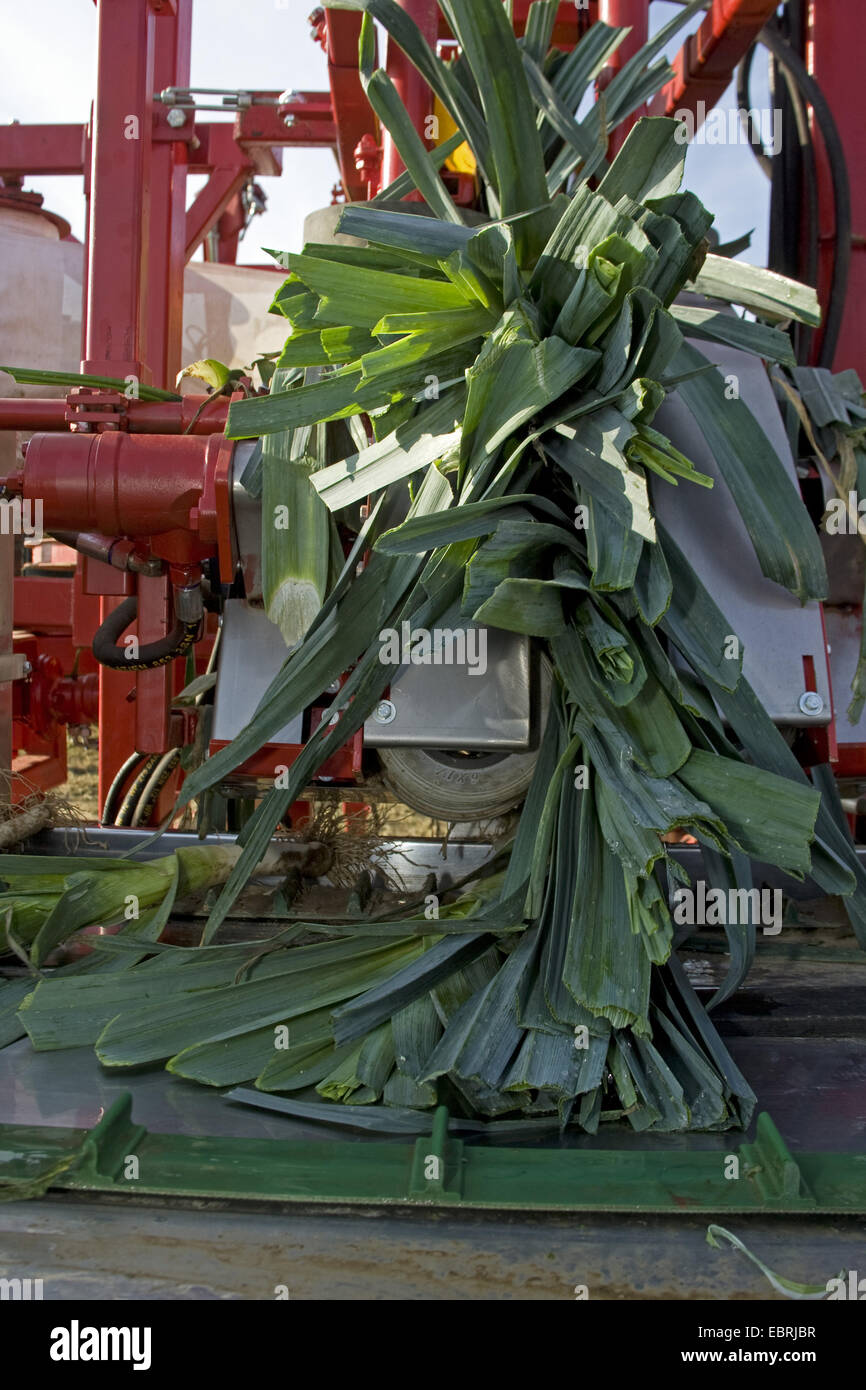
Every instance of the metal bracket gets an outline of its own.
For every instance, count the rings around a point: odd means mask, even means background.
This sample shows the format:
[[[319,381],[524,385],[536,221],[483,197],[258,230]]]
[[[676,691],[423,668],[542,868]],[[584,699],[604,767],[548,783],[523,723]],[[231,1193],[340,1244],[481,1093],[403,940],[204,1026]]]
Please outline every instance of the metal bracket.
[[[775,1124],[766,1112],[758,1114],[755,1143],[744,1143],[740,1148],[741,1164],[754,1182],[766,1204],[787,1203],[794,1200],[804,1206],[814,1207],[816,1202],[806,1183],[800,1168],[788,1150]]]
[[[409,1186],[409,1197],[428,1202],[460,1203],[463,1195],[464,1142],[448,1138],[449,1111],[441,1105],[434,1114],[432,1135],[416,1140]]]

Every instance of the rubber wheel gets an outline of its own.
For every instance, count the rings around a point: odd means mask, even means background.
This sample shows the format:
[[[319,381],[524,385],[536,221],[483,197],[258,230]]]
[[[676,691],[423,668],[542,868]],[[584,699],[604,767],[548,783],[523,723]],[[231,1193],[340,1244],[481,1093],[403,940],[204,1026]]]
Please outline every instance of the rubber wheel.
[[[379,748],[385,782],[397,798],[419,814],[450,822],[470,822],[504,815],[524,800],[535,770],[539,748],[523,753],[395,748]],[[546,723],[552,674],[549,664],[545,658],[541,663],[539,708],[541,712],[539,739]]]

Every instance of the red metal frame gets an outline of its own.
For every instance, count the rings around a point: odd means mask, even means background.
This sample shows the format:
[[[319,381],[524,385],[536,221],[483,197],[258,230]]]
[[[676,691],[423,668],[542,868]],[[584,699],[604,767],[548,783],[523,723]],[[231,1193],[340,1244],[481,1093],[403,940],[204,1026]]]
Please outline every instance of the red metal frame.
[[[649,7],[645,0],[599,0],[598,18],[614,27],[627,27],[631,30],[600,75],[599,88],[603,90],[628,60],[646,43],[648,35]],[[629,131],[640,117],[641,112],[637,111],[613,132],[610,143],[611,153],[616,153],[623,143]]]
[[[725,92],[736,68],[766,23],[778,8],[778,0],[713,0],[712,6],[697,32],[687,40],[673,61],[675,77],[650,104],[650,115],[671,114],[677,110],[686,110],[698,115],[698,104],[703,101],[706,110],[711,109]]]
[[[866,325],[862,309],[866,299],[866,180],[862,177],[866,164],[866,126],[861,103],[863,7],[857,0],[835,0],[832,6],[811,1],[808,14],[807,65],[824,93],[840,131],[849,167],[853,223],[852,253],[846,310],[834,363],[835,370],[854,368],[866,381]],[[830,178],[823,149],[819,142],[819,186],[821,214],[820,233],[819,293],[825,303],[832,277],[836,239]]]

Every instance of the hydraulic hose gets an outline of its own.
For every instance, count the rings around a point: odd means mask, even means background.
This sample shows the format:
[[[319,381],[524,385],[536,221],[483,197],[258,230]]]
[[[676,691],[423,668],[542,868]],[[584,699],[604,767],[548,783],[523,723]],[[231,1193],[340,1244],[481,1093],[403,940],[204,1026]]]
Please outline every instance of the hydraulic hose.
[[[118,803],[122,790],[128,779],[139,766],[147,755],[143,753],[136,751],[124,762],[110,785],[100,817],[100,824],[105,825],[113,825],[118,811]]]
[[[158,760],[139,797],[138,802],[131,816],[129,823],[133,828],[149,824],[153,813],[157,805],[160,794],[174,772],[182,754],[180,748],[172,748]]]
[[[130,649],[118,645],[118,640],[134,620],[138,611],[138,596],[131,595],[106,617],[94,636],[92,646],[93,655],[99,663],[112,669],[128,671],[148,670],[160,667],[185,654],[198,638],[201,620],[189,621],[177,620],[170,633],[157,641],[140,646],[135,657],[130,657]]]
[[[835,207],[835,251],[832,283],[821,348],[817,365],[828,368],[832,367],[842,325],[852,249],[852,217],[850,183],[843,143],[829,105],[819,85],[808,71],[802,59],[773,26],[768,25],[761,31],[760,40],[784,70],[789,72],[812,109],[825,146],[833,186]]]
[[[130,826],[141,797],[161,759],[160,753],[148,756],[122,801],[119,813],[114,823],[118,826]]]

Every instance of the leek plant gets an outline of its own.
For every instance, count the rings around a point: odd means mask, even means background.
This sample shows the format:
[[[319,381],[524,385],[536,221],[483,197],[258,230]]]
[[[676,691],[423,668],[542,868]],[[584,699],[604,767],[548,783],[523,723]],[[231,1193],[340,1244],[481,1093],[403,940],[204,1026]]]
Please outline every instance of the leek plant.
[[[266,441],[255,481],[262,491],[274,610],[294,647],[245,731],[186,778],[181,806],[218,784],[344,674],[331,721],[315,730],[283,785],[270,790],[242,831],[240,852],[196,950],[159,949],[124,972],[38,982],[18,1015],[37,1048],[91,1042],[108,1067],[163,1060],[174,1073],[219,1087],[251,1081],[269,1103],[311,1118],[366,1111],[368,1127],[413,1124],[439,1100],[469,1121],[511,1116],[586,1127],[624,1116],[635,1129],[717,1129],[747,1123],[754,1101],[676,958],[669,893],[683,878],[662,837],[685,828],[699,840],[714,887],[749,889],[754,860],[843,895],[860,942],[866,946],[866,886],[829,779],[809,780],[744,679],[733,628],[653,512],[658,489],[711,484],[653,423],[662,401],[677,391],[696,416],[767,577],[805,601],[823,598],[827,581],[816,529],[771,442],[696,344],[721,342],[790,368],[795,363],[785,323],[819,321],[813,290],[709,252],[712,216],[682,185],[685,151],[675,120],[640,119],[611,163],[607,135],[671,77],[661,51],[675,30],[703,7],[695,0],[624,65],[583,120],[572,115],[627,32],[597,22],[569,55],[550,49],[554,0],[533,3],[525,39],[516,40],[501,0],[439,0],[462,56],[441,62],[395,0],[337,0],[338,7],[364,11],[359,66],[370,103],[398,146],[407,171],[372,204],[347,207],[339,227],[364,245],[313,245],[279,258],[289,273],[272,306],[291,330],[268,395],[232,405],[228,435]],[[428,628],[457,603],[464,619],[529,635],[545,650],[555,675],[546,732],[505,873],[492,895],[443,908],[438,921],[358,922],[322,944],[240,948],[210,944],[281,822],[321,763],[363,725],[394,674],[377,641],[383,627]],[[424,149],[384,72],[374,69],[374,20],[382,24],[433,89],[475,157],[488,221],[467,226],[436,173],[444,155]],[[375,503],[328,593],[320,555],[304,550],[314,527],[371,496]],[[756,922],[729,922],[730,969],[714,1003],[736,990],[754,955]],[[279,556],[269,512],[288,487],[299,532]],[[310,437],[324,424],[352,439],[351,450],[330,462]],[[754,320],[678,299],[685,290],[753,310]],[[395,205],[417,188],[428,215],[411,215]],[[407,493],[411,504],[402,524],[386,523]],[[134,953],[140,944],[120,940],[99,950]]]

